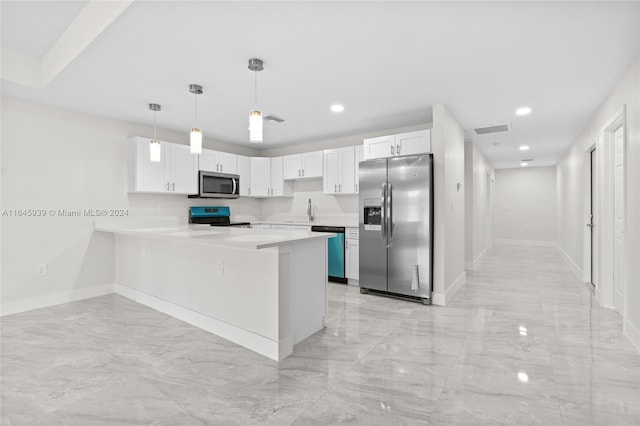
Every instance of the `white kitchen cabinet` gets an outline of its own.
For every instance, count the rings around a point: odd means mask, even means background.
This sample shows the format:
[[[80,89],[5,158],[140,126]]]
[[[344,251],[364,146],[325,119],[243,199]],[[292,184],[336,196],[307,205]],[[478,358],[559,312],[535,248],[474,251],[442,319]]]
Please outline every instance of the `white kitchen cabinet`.
[[[272,157],[270,165],[271,166],[270,177],[270,185],[271,187],[270,196],[283,196],[287,197],[293,195],[293,188],[292,183],[285,181],[283,175],[283,157]]]
[[[355,280],[359,280],[359,249],[358,228],[347,228],[345,237],[345,275],[347,279]]]
[[[240,181],[239,196],[250,196],[249,190],[251,183],[251,160],[249,157],[238,155],[237,158],[237,173],[239,176]]]
[[[355,185],[356,181],[355,170],[355,148],[353,146],[343,148],[327,150],[324,151],[324,163],[323,192],[326,194],[351,194],[355,193]]]
[[[190,146],[161,141],[161,162],[153,162],[149,161],[149,150],[150,138],[133,137],[128,140],[128,192],[151,193],[193,194],[197,193],[198,158],[190,153]]]
[[[299,154],[283,156],[283,176],[285,180],[316,178],[321,178],[323,175],[323,151],[316,151]]]
[[[271,158],[263,157],[252,157],[250,162],[251,164],[251,176],[250,180],[251,184],[249,190],[250,196],[255,197],[265,197],[288,196],[292,196],[293,192],[291,184],[283,180],[283,166],[282,157],[275,157]]]
[[[266,157],[251,157],[250,162],[251,173],[249,193],[251,197],[266,197],[270,195],[271,185],[270,186],[271,176],[271,159]]]
[[[199,157],[199,170],[228,173],[237,174],[237,157],[235,154],[205,149],[202,152]]]
[[[431,152],[431,129],[417,131],[366,139],[363,141],[364,151],[364,159],[385,158],[403,155],[410,155],[427,153]]]
[[[194,194],[198,192],[198,185],[197,181],[198,175],[198,158],[190,152],[190,147],[185,145],[169,143],[168,146],[170,153],[168,156],[169,163],[165,162],[165,175],[168,179],[168,184],[171,183],[170,191],[174,193],[185,194]]]
[[[355,157],[354,165],[355,175],[355,192],[359,194],[359,163],[364,160],[364,146],[362,145],[357,145],[354,147]]]

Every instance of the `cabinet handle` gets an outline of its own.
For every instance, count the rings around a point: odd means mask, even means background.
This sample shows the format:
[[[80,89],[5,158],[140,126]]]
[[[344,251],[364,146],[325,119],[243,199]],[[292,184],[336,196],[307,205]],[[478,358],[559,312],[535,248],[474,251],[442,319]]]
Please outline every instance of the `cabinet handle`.
[[[302,169],[302,174],[303,178],[305,174],[305,170],[303,169]]]
[[[173,182],[172,185],[172,191],[176,192],[175,191],[175,182]]]
[[[394,155],[394,147],[395,146],[391,145],[391,155]]]
[[[248,195],[251,195],[251,189],[249,186],[248,191]]]
[[[224,165],[220,164],[220,172],[224,171],[223,170],[223,166]]]
[[[401,146],[400,144],[396,144],[396,151],[399,156],[400,154],[400,150]]]
[[[168,181],[166,184],[166,190],[169,191],[170,189],[170,184]]]
[[[299,168],[298,173],[299,178],[301,175],[301,171]]]
[[[355,191],[357,194],[358,190],[358,185],[356,182],[355,187]]]
[[[338,184],[339,193],[340,192],[342,192],[341,185],[342,184]]]
[[[334,192],[337,192],[337,184],[334,184]]]

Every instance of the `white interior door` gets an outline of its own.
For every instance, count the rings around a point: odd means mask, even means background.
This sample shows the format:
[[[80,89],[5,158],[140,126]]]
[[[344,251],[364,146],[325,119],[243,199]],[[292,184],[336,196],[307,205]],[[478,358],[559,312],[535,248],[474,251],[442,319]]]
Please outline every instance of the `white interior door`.
[[[624,317],[624,299],[625,295],[623,278],[624,274],[624,194],[625,190],[624,185],[624,155],[625,151],[624,146],[624,136],[623,138],[624,127],[620,126],[613,133],[614,148],[614,200],[613,204],[614,210],[614,254],[613,258],[614,266],[613,270],[614,288],[614,306]]]

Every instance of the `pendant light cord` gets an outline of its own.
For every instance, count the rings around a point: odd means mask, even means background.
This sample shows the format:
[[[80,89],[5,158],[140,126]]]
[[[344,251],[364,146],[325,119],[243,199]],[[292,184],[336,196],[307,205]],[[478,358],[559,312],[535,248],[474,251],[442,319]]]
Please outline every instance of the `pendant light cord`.
[[[194,94],[195,100],[195,125],[197,128],[197,94],[198,93]]]
[[[257,110],[258,102],[258,98],[257,79],[257,71],[254,71],[254,101],[255,107]]]
[[[156,119],[156,110],[154,110],[154,140],[157,140],[157,136]]]

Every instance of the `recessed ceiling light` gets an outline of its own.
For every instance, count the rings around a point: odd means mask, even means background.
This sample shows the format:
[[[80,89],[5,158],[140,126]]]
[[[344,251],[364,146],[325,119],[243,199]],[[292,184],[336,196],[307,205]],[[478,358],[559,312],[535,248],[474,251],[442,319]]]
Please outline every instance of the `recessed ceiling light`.
[[[530,149],[530,147],[526,145],[523,145],[519,147],[519,150],[524,151],[526,151]]]
[[[528,166],[528,163],[526,162],[522,162],[521,161],[520,166],[524,167]]]
[[[515,111],[516,115],[520,116],[524,116],[530,114],[532,110],[530,107],[525,106],[519,108]]]
[[[335,104],[330,107],[331,111],[336,113],[343,112],[344,110],[344,106],[340,104]]]

